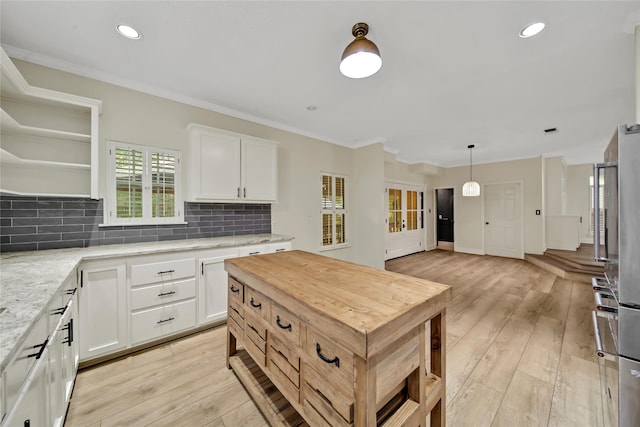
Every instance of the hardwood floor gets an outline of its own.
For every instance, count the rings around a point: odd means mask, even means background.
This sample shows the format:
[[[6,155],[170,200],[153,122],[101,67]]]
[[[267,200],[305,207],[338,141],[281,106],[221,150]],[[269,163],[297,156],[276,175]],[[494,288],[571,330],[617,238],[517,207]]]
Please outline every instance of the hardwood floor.
[[[602,426],[598,367],[590,318],[592,294],[588,284],[561,279],[524,261],[435,250],[388,261],[385,266],[389,270],[453,285],[453,299],[447,310],[447,426],[463,426]],[[124,426],[263,426],[267,424],[235,376],[225,365],[226,327],[222,326],[178,341],[81,371],[77,378],[65,425],[89,427]]]

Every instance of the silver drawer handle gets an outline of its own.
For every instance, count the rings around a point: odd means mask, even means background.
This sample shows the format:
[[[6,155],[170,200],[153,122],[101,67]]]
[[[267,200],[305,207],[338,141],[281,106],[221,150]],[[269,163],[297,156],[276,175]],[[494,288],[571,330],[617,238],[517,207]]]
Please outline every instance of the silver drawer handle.
[[[174,320],[176,319],[173,317],[169,317],[169,318],[158,321],[157,324],[159,324],[167,322]]]
[[[172,291],[168,292],[164,292],[157,295],[159,297],[167,296],[171,295],[176,294],[176,291]]]

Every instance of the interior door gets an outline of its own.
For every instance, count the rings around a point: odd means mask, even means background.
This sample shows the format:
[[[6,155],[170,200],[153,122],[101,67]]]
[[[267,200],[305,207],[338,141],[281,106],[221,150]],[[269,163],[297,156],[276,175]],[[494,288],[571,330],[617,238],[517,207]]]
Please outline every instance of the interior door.
[[[446,188],[444,189],[436,189],[436,193],[437,233],[436,238],[438,248],[442,249],[453,250],[454,234],[454,192],[453,188]]]
[[[395,258],[424,250],[423,202],[424,194],[419,186],[404,185],[393,183],[387,183],[387,213],[385,259]]]
[[[523,258],[522,225],[522,212],[521,187],[520,183],[508,183],[506,184],[499,184],[485,185],[483,190],[485,211],[485,254],[490,255],[517,258]]]

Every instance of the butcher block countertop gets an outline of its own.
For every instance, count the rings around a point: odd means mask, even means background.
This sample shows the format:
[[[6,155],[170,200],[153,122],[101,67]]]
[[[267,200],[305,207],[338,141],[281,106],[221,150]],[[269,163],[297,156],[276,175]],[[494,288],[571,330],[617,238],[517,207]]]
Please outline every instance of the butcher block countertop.
[[[225,267],[230,274],[288,308],[309,324],[323,330],[335,327],[342,331],[342,336],[337,339],[364,359],[370,357],[402,335],[417,322],[427,320],[450,301],[452,292],[450,286],[301,251],[290,251],[282,253],[225,260]]]

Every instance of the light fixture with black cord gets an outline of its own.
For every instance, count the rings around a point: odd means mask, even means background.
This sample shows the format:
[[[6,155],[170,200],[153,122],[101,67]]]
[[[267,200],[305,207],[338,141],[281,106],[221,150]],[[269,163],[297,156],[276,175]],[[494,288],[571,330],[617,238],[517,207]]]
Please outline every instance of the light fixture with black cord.
[[[470,174],[469,181],[464,184],[462,188],[462,195],[465,197],[475,197],[480,195],[480,186],[478,182],[472,180],[472,149],[476,146],[472,144],[473,145],[468,145],[469,152],[470,156],[470,164],[469,168],[470,170]]]
[[[376,45],[365,37],[369,28],[367,23],[356,23],[352,29],[352,33],[355,38],[345,49],[343,53],[340,65],[340,72],[347,77],[354,78],[366,78],[376,73],[382,67],[382,61],[379,50]]]

